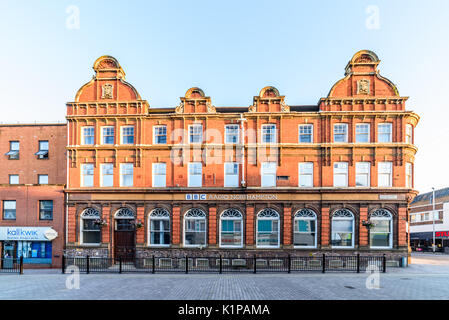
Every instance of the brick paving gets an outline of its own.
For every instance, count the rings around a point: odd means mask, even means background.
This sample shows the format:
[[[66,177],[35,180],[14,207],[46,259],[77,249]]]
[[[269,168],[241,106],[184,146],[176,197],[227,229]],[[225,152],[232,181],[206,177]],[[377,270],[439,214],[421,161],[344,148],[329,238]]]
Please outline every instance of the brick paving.
[[[406,268],[389,268],[387,274],[380,274],[380,289],[367,289],[365,283],[368,275],[363,273],[325,273],[265,274],[143,274],[80,274],[80,289],[67,289],[65,284],[68,275],[62,275],[59,270],[25,270],[24,275],[0,275],[0,299],[133,299],[171,299],[178,300],[229,299],[286,299],[310,299],[314,300],[327,299],[335,300],[350,299],[449,299],[449,256],[415,255],[413,259],[415,263]]]

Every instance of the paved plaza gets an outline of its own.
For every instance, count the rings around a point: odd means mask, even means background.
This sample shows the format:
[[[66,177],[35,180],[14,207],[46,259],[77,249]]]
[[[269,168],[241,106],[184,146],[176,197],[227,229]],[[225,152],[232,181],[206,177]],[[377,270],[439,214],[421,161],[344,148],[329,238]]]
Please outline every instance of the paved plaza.
[[[183,300],[222,299],[226,300],[235,299],[281,299],[285,300],[300,299],[329,299],[333,300],[350,299],[449,299],[449,255],[413,254],[412,263],[408,268],[389,268],[386,274],[379,274],[379,289],[368,289],[366,285],[368,273],[338,273],[246,274],[88,274],[80,274],[80,289],[66,289],[67,275],[60,274],[60,270],[25,270],[23,275],[0,274],[0,299],[133,299],[166,299]]]

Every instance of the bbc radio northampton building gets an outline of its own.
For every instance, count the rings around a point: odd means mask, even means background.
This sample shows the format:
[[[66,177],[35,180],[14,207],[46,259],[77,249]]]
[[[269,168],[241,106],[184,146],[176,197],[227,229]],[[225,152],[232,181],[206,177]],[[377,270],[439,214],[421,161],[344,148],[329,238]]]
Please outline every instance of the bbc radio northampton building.
[[[67,103],[68,171],[65,254],[115,257],[177,256],[194,255],[253,256],[254,254],[276,256],[291,254],[304,255],[328,253],[344,255],[362,254],[371,255],[387,254],[390,259],[400,259],[408,254],[408,206],[416,194],[413,188],[414,157],[417,150],[413,143],[413,134],[420,117],[405,108],[406,97],[401,97],[395,85],[378,72],[379,57],[371,51],[363,50],[356,53],[346,65],[344,77],[333,85],[326,98],[321,98],[316,105],[289,105],[276,87],[266,86],[254,97],[251,105],[239,107],[219,107],[198,87],[189,88],[175,108],[152,108],[125,79],[125,73],[117,60],[110,56],[103,56],[94,61],[94,78],[79,89],[73,102]]]

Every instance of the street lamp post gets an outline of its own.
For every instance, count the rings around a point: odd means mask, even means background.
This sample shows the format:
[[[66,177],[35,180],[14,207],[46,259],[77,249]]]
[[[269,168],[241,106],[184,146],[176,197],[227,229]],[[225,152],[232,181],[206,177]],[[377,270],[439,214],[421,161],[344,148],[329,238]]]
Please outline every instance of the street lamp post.
[[[433,249],[433,253],[435,253],[435,190],[433,186],[432,188],[432,203],[433,209],[432,213],[433,231],[433,243],[432,245]]]

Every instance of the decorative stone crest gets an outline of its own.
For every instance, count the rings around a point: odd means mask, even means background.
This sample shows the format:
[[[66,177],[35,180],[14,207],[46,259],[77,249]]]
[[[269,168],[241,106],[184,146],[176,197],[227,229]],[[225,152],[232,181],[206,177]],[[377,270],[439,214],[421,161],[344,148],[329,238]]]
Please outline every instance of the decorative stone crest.
[[[287,106],[283,100],[281,103],[281,112],[290,112],[290,107],[288,105]]]
[[[360,79],[362,80],[357,81],[357,94],[369,94],[370,90],[370,81],[366,79]]]
[[[106,84],[102,86],[102,99],[112,99],[113,97],[113,85],[111,84]]]
[[[207,101],[209,102],[206,103],[207,113],[216,113],[216,109],[215,106],[212,105],[211,102]]]
[[[256,112],[256,105],[254,104],[250,106],[249,105],[249,110],[247,111],[252,112]]]
[[[180,113],[184,113],[184,103],[182,100],[181,102],[175,109],[175,113],[182,114]]]

